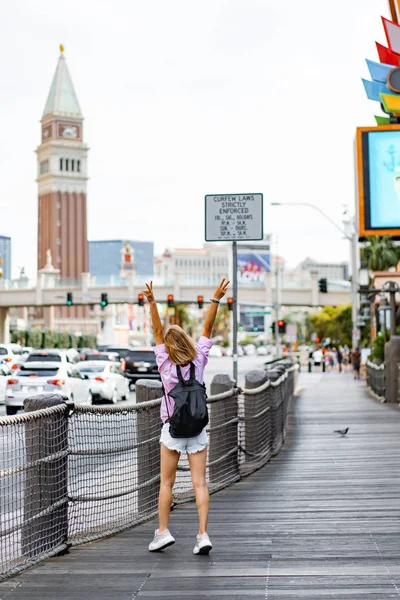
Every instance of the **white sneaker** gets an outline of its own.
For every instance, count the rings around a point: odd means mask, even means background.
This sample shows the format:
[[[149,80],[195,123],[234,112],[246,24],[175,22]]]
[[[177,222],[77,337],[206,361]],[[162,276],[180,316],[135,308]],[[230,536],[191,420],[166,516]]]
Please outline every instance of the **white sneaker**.
[[[209,537],[207,533],[205,533],[200,536],[198,535],[196,539],[196,543],[194,548],[193,550],[193,554],[198,555],[198,554],[203,555],[207,555],[210,551],[212,548],[212,544]]]
[[[152,552],[156,551],[160,551],[174,544],[175,540],[168,529],[160,535],[158,528],[155,532],[153,541],[149,545],[149,551]]]

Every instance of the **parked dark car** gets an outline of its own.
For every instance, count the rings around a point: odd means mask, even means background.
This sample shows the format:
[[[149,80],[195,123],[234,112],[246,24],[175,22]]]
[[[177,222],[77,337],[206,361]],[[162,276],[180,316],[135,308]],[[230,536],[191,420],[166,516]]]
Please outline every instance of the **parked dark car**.
[[[122,360],[125,361],[125,375],[133,385],[138,379],[152,379],[161,380],[158,370],[154,351],[150,348],[146,348],[140,349],[127,347],[109,346],[107,350],[109,352],[114,352],[118,353]]]

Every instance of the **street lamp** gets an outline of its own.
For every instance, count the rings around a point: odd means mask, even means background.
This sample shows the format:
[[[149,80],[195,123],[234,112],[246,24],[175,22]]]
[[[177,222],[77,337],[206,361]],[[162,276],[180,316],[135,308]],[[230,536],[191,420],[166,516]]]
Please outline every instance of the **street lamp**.
[[[314,204],[306,202],[271,202],[271,206],[304,206],[309,207],[319,212],[326,219],[350,242],[351,260],[352,275],[351,288],[352,310],[352,347],[355,348],[358,346],[360,337],[360,330],[357,322],[358,302],[358,280],[357,257],[358,239],[356,228],[353,223],[352,231],[350,235],[334,221],[322,210]]]

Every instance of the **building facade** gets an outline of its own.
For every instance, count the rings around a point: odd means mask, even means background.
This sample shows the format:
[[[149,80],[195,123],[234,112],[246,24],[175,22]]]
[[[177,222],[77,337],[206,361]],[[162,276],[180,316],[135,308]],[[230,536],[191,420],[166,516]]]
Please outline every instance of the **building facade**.
[[[194,284],[218,284],[222,277],[227,277],[230,270],[231,245],[222,243],[220,244],[205,244],[203,248],[198,249],[194,248],[177,248],[175,249],[167,248],[163,254],[155,258],[155,264],[154,273],[155,277],[161,279],[166,283],[173,282],[178,278],[181,283]]]
[[[7,280],[11,280],[11,238],[6,236],[0,236],[0,278]]]
[[[83,141],[83,116],[66,63],[63,46],[60,46],[60,55],[41,121],[41,143],[37,149],[38,215],[38,271],[46,265],[46,252],[50,249],[55,269],[59,269],[62,278],[79,278],[83,272],[88,272],[87,213],[86,196],[88,147]]]
[[[310,258],[307,258],[301,262],[295,270],[297,273],[306,275],[312,272],[317,274],[319,278],[326,278],[331,281],[349,281],[349,266],[347,262],[335,263],[320,263]]]
[[[106,282],[112,277],[116,279],[120,278],[121,260],[121,253],[127,241],[134,252],[133,259],[136,275],[144,277],[152,277],[154,269],[154,242],[127,240],[100,240],[98,241],[89,241],[89,270],[92,276],[94,276],[100,281]]]

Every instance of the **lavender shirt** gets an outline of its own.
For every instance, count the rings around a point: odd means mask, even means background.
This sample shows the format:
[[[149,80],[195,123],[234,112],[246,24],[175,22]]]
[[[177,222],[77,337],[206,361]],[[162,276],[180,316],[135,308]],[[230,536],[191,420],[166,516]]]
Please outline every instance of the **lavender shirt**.
[[[160,344],[154,348],[159,372],[161,376],[162,382],[166,393],[162,401],[161,408],[161,418],[164,424],[172,414],[174,409],[174,400],[167,395],[179,381],[176,366],[170,360],[164,344]],[[204,369],[208,361],[208,357],[209,351],[213,344],[211,340],[203,336],[201,336],[196,346],[197,353],[195,358],[192,362],[194,363],[196,379],[203,384],[203,379]],[[186,380],[190,378],[190,364],[181,368],[182,377]]]

